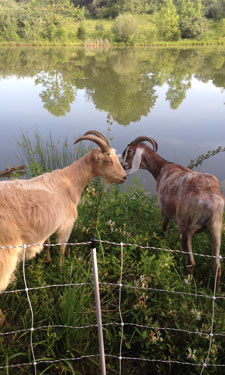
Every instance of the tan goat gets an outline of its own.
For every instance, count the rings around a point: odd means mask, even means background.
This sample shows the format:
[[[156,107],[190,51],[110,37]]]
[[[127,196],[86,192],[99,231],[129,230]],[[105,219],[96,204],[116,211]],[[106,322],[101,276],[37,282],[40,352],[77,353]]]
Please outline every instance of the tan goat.
[[[210,231],[212,238],[214,260],[214,273],[217,274],[217,286],[220,282],[221,270],[219,255],[220,255],[221,235],[224,206],[224,197],[221,191],[217,178],[210,174],[191,170],[183,166],[168,161],[164,159],[156,152],[158,147],[155,140],[146,136],[141,136],[130,142],[123,152],[123,160],[122,164],[125,169],[131,169],[129,174],[138,170],[139,168],[148,170],[153,176],[157,183],[157,190],[159,202],[161,208],[163,223],[163,231],[167,230],[169,218],[175,220],[178,226],[184,252],[186,252],[185,257],[185,267],[187,273],[191,273],[195,264],[192,249],[192,237],[194,233],[205,228]],[[145,141],[152,143],[153,149],[143,143]]]
[[[109,143],[105,137],[100,133],[96,131],[89,131],[83,136],[76,140],[75,144],[81,141],[86,140],[95,142],[100,148],[95,148],[66,168],[53,171],[31,179],[23,180],[4,181],[0,182],[0,246],[20,246],[34,244],[40,244],[36,246],[28,246],[26,250],[26,258],[31,259],[42,250],[44,242],[54,233],[56,233],[57,241],[61,243],[67,242],[71,233],[74,223],[77,217],[77,206],[80,200],[82,192],[86,186],[94,177],[101,176],[105,178],[106,184],[117,183],[123,183],[126,179],[126,174],[119,161],[114,149],[111,148]],[[0,249],[0,291],[4,291],[7,287],[14,277],[14,273],[18,264],[23,259],[23,247]],[[60,246],[60,256],[62,262],[65,250],[65,245]]]

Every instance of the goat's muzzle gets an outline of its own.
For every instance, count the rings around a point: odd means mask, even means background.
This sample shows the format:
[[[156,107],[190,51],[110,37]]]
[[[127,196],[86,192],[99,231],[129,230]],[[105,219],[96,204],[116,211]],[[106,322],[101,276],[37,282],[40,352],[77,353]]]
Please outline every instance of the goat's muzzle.
[[[124,183],[126,181],[127,177],[127,175],[125,175],[119,178],[117,178],[115,182],[116,182],[120,184]]]
[[[120,179],[120,183],[124,183],[126,180],[127,179],[127,175],[125,175]]]

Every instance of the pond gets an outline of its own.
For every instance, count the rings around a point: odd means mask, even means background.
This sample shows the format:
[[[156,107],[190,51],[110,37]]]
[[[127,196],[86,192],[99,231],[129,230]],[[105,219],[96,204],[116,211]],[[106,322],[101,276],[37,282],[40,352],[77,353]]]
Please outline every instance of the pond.
[[[53,48],[33,47],[1,47],[0,52],[0,122],[1,126],[0,149],[0,170],[19,163],[18,157],[19,151],[17,143],[21,138],[22,133],[28,133],[31,138],[35,132],[44,137],[49,137],[50,132],[54,139],[64,141],[67,136],[71,146],[76,138],[88,130],[95,129],[110,137],[112,146],[120,153],[131,140],[140,135],[152,137],[158,142],[160,155],[170,161],[186,165],[201,154],[205,154],[210,150],[215,150],[219,146],[225,147],[225,47],[163,48],[146,48],[90,49],[70,47]],[[225,174],[225,152],[221,152],[206,161],[197,169],[215,174],[224,186]],[[140,176],[146,188],[153,192],[155,188],[152,178],[146,171],[141,171]],[[106,123],[108,114],[112,119],[111,124]]]

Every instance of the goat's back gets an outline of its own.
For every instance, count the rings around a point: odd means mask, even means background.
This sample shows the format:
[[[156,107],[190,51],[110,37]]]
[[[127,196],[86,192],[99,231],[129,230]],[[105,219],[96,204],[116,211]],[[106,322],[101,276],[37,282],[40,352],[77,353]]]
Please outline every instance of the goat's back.
[[[41,241],[46,239],[50,234],[54,233],[61,224],[67,214],[63,194],[59,195],[56,191],[49,189],[45,185],[41,185],[41,179],[35,184],[33,183],[34,179],[32,180],[27,180],[3,182],[0,183],[0,245],[4,246],[9,245],[15,245],[21,243],[38,243]]]
[[[210,174],[196,171],[192,171],[188,169],[182,169],[178,167],[173,167],[169,166],[162,169],[162,171],[157,182],[157,189],[160,205],[164,213],[169,217],[177,220],[186,220],[193,223],[193,222],[197,223],[201,226],[205,225],[208,220],[215,215],[221,217],[223,215],[224,205],[224,197],[219,185],[219,183],[216,177]]]

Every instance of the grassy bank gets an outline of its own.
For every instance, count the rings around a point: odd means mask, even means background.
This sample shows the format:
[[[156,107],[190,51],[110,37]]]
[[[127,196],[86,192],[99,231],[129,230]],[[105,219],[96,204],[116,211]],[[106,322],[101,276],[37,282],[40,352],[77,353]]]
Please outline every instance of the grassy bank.
[[[166,239],[162,234],[160,213],[155,196],[150,197],[137,180],[123,194],[115,184],[105,193],[101,181],[97,179],[86,188],[79,205],[79,215],[70,239],[71,242],[88,242],[92,236],[100,240],[134,245],[124,246],[122,277],[122,283],[130,288],[122,287],[121,302],[121,312],[125,323],[122,350],[122,357],[156,359],[152,362],[129,360],[122,360],[122,375],[143,374],[191,374],[199,374],[201,367],[189,366],[173,362],[203,363],[207,355],[209,344],[209,336],[196,334],[196,332],[210,333],[212,318],[212,299],[200,295],[211,296],[214,282],[211,258],[196,257],[196,268],[193,277],[185,277],[183,273],[183,259],[181,254],[155,249],[146,249],[141,246],[148,246],[166,249],[181,249],[176,226],[172,222]],[[36,361],[44,361],[37,366],[39,375],[46,374],[50,375],[57,374],[96,375],[100,373],[99,357],[94,355],[99,353],[96,327],[76,329],[72,327],[82,327],[96,324],[94,295],[92,281],[90,250],[90,245],[70,246],[68,250],[63,269],[59,267],[58,247],[51,248],[52,263],[47,265],[45,261],[45,251],[31,261],[26,263],[25,271],[28,287],[33,289],[29,291],[34,317],[33,343]],[[119,364],[118,357],[120,349],[121,327],[112,323],[121,323],[119,311],[119,290],[118,285],[121,275],[121,249],[119,244],[97,243],[99,274],[104,331],[107,374],[119,374]],[[19,291],[1,295],[1,307],[6,315],[6,321],[0,333],[20,330],[16,333],[0,336],[0,367],[33,361],[30,347],[30,331],[25,331],[31,327],[31,314],[25,291]],[[56,157],[56,146],[49,140],[49,148],[54,151],[51,156],[43,147],[43,142],[37,137],[36,146],[30,145],[26,136],[21,140],[21,148],[30,164],[30,171],[32,175],[40,174],[54,162],[54,167],[62,166],[60,159]],[[225,300],[222,298],[215,301],[214,334],[225,334],[225,320],[224,316]],[[214,336],[210,354],[210,363],[219,364],[224,363],[224,336]],[[193,248],[195,253],[204,254],[211,254],[212,249],[208,233],[202,233],[194,237]],[[1,369],[1,374],[30,375],[33,371],[33,366],[20,367]],[[17,279],[8,290],[25,289],[21,265],[17,274]],[[225,297],[224,290],[225,273],[222,271],[221,288],[217,293],[217,297]],[[211,367],[210,374],[223,374],[223,368]],[[93,357],[80,360],[67,360],[92,354]],[[71,156],[68,152],[63,164],[69,163]],[[225,248],[225,233],[223,233],[221,250]],[[72,283],[85,285],[67,285]],[[159,328],[171,328],[176,330],[164,329]]]
[[[70,241],[78,242],[89,241],[92,236],[103,240],[135,244],[124,247],[122,283],[133,288],[122,288],[121,310],[124,322],[129,324],[124,326],[122,356],[180,362],[201,363],[206,356],[209,344],[207,337],[187,332],[199,332],[210,333],[212,313],[212,302],[210,298],[198,297],[194,294],[211,296],[214,283],[211,259],[196,257],[196,270],[193,278],[184,277],[182,255],[163,251],[141,248],[140,245],[177,249],[181,249],[175,225],[171,225],[167,238],[163,239],[159,209],[154,197],[151,198],[136,184],[125,193],[121,193],[118,187],[113,187],[107,193],[103,193],[99,183],[95,182],[86,189],[79,207],[79,218],[75,225]],[[35,288],[29,292],[34,315],[34,327],[48,327],[35,330],[33,336],[35,356],[38,361],[48,361],[38,365],[38,374],[100,374],[98,357],[75,361],[68,361],[63,359],[98,354],[97,327],[82,329],[71,328],[96,324],[93,285],[57,287],[57,284],[92,283],[90,246],[70,246],[63,268],[59,267],[58,247],[51,248],[52,262],[49,266],[45,262],[45,251],[35,259],[26,264],[26,277],[29,288]],[[113,284],[118,284],[120,277],[121,256],[120,245],[102,244],[97,246],[99,275],[103,316],[103,323],[120,323],[119,308],[119,288]],[[6,315],[6,322],[1,333],[31,328],[31,315],[25,292],[18,292],[11,294],[2,294],[1,299],[1,307]],[[0,362],[1,366],[33,361],[30,349],[30,331],[22,331],[17,333],[4,336],[0,338]],[[190,374],[190,367],[178,364],[150,363],[123,360],[123,374],[149,374],[149,371],[161,374]],[[106,355],[119,355],[120,337],[121,326],[113,325],[104,326],[105,348]],[[221,333],[225,331],[224,308],[224,299],[217,301],[215,309],[214,333]],[[195,252],[203,254],[211,254],[211,246],[208,235],[204,233],[195,237],[193,247]],[[217,336],[213,342],[213,349],[209,360],[218,364],[223,363],[224,337]],[[106,356],[107,374],[118,373],[118,360]],[[1,374],[31,374],[32,365],[6,370]],[[17,280],[8,290],[24,289],[22,266],[17,272]],[[178,331],[159,330],[158,327],[174,328]],[[212,369],[211,374],[223,374],[222,370]],[[199,367],[194,367],[191,374],[199,374]],[[223,297],[224,293],[221,288],[216,296]],[[221,283],[223,287],[225,277],[223,272]],[[50,285],[54,286],[42,289],[36,288]],[[223,235],[222,250],[225,244],[225,236]],[[61,362],[50,362],[61,358]],[[160,292],[168,289],[170,293]],[[186,295],[178,292],[191,293]],[[147,290],[140,288],[152,288]]]
[[[97,46],[101,45],[108,46],[120,46],[133,45],[140,46],[144,45],[151,46],[202,45],[218,45],[225,43],[225,28],[222,23],[220,27],[217,22],[212,21],[208,22],[208,27],[206,32],[199,39],[185,38],[179,38],[168,40],[161,35],[156,15],[140,14],[132,16],[136,26],[135,32],[123,40],[122,36],[120,40],[113,30],[113,27],[115,23],[115,19],[82,19],[82,21],[76,20],[68,15],[66,16],[60,16],[54,20],[50,21],[39,30],[37,25],[36,32],[31,31],[30,29],[22,33],[16,32],[5,35],[0,33],[0,45],[47,46],[57,46],[61,45],[70,46]]]

